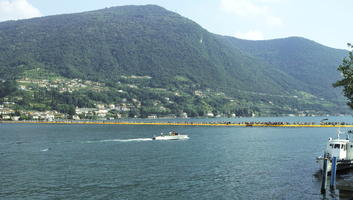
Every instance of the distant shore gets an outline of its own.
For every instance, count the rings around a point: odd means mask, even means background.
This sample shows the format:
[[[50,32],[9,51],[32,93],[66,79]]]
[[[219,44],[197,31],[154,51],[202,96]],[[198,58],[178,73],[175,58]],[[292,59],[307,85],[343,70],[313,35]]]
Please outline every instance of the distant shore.
[[[171,126],[220,126],[225,127],[223,126],[244,127],[338,127],[353,128],[353,124],[342,122],[326,122],[317,124],[313,122],[291,122],[293,123],[287,122],[232,122],[228,121],[216,122],[135,122],[123,121],[119,122],[115,121],[77,121],[73,120],[55,121],[33,121],[27,120],[29,121],[0,121],[0,123],[13,124],[70,124],[75,125],[73,124],[96,125],[148,125]]]

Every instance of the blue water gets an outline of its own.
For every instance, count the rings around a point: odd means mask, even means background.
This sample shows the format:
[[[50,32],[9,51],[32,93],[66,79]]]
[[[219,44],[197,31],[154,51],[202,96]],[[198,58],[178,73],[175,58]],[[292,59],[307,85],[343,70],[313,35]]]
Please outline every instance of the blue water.
[[[0,199],[158,199],[325,199],[350,199],[352,191],[337,190],[332,193],[328,192],[325,198],[320,193],[320,180],[314,176],[318,168],[314,158],[322,154],[328,137],[335,136],[336,128],[297,128],[217,127],[161,126],[101,125],[60,125],[38,124],[0,124]],[[151,136],[172,130],[190,135],[190,140],[174,141],[151,141]],[[352,174],[344,174],[337,177],[353,185]],[[345,118],[346,122],[353,119]]]

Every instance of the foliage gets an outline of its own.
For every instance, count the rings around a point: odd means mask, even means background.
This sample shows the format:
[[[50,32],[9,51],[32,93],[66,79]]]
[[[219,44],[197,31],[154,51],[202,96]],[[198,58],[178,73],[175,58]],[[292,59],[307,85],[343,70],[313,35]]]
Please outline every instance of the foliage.
[[[261,59],[263,63],[272,66],[268,70],[267,76],[268,76],[277,81],[277,83],[287,91],[300,90],[328,100],[335,103],[342,103],[343,99],[339,90],[332,88],[332,83],[336,81],[340,76],[336,69],[336,67],[348,52],[345,50],[333,49],[303,38],[297,37],[293,37],[281,39],[258,41],[251,41],[228,37],[221,37],[222,40],[231,47],[240,49],[253,56],[257,59]]]
[[[293,113],[310,110],[318,112],[344,112],[345,108],[341,106],[337,100],[335,91],[327,86],[336,75],[331,68],[345,52],[322,46],[306,39],[290,38],[280,40],[251,42],[221,36],[210,33],[192,21],[177,14],[156,6],[125,6],[75,14],[61,15],[0,23],[0,79],[17,79],[22,78],[54,80],[58,77],[66,80],[79,79],[99,82],[105,85],[105,90],[95,90],[91,88],[69,92],[63,92],[37,87],[30,91],[16,91],[14,82],[6,86],[0,84],[0,97],[21,97],[16,101],[22,109],[53,109],[66,113],[72,113],[75,107],[93,107],[96,103],[115,104],[129,103],[132,108],[127,114],[131,116],[146,116],[152,114],[164,115],[186,113],[192,117],[202,116],[210,112],[217,114],[223,113],[250,116],[254,113],[259,114],[274,114]],[[197,96],[194,92],[199,90],[205,93],[204,97]],[[140,108],[133,99],[142,103]],[[311,95],[301,95],[298,90]],[[218,96],[219,92],[225,95]]]
[[[352,48],[352,49],[349,53],[348,57],[345,58],[342,63],[338,68],[338,69],[341,73],[343,77],[343,78],[335,83],[334,84],[335,87],[343,87],[343,92],[345,97],[346,96],[347,97],[349,101],[347,104],[353,109],[353,45],[352,45],[348,43],[348,47]]]
[[[6,80],[1,81],[0,79],[0,98],[2,98],[6,96],[10,95],[16,91],[17,89],[17,85],[15,81],[14,80],[10,80],[4,81]]]

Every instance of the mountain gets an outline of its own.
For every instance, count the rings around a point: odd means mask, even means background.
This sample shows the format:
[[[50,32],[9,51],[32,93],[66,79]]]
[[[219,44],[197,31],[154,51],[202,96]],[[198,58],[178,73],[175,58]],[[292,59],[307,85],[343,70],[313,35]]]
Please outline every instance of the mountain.
[[[114,100],[113,96],[122,96],[112,91],[133,80],[126,81],[126,77],[151,77],[142,83],[137,84],[139,88],[162,88],[168,91],[187,94],[189,98],[202,98],[191,103],[180,102],[172,108],[168,108],[171,112],[188,110],[189,104],[202,104],[201,108],[218,114],[221,104],[227,104],[229,108],[222,108],[222,112],[228,109],[233,110],[242,107],[261,114],[294,113],[307,110],[326,113],[345,112],[346,108],[339,91],[332,88],[331,84],[340,77],[336,68],[347,53],[346,51],[329,48],[303,38],[289,38],[265,41],[249,41],[212,34],[194,22],[186,18],[158,6],[147,5],[145,6],[124,6],[74,14],[51,16],[26,20],[4,22],[0,23],[0,79],[25,80],[24,74],[33,74],[33,69],[49,72],[63,78],[86,80],[103,83],[110,87],[110,98],[95,100],[107,103]],[[205,97],[206,91],[225,95],[222,101],[209,100]],[[135,93],[129,90],[127,100],[138,99],[141,103],[147,94]],[[80,94],[93,101],[93,96]]]
[[[67,77],[79,77],[97,80],[105,79],[114,80],[122,74],[150,75],[157,81],[161,83],[176,75],[184,76],[202,85],[222,88],[235,87],[255,90],[265,90],[263,83],[275,85],[272,79],[266,77],[267,69],[257,64],[251,57],[244,55],[238,50],[224,47],[213,34],[209,33],[193,22],[176,14],[156,6],[125,6],[78,14],[54,16],[21,21],[0,23],[0,41],[2,45],[0,60],[2,64],[0,77],[4,77],[13,71],[8,71],[9,67],[14,70],[21,64],[29,67],[41,66]],[[263,84],[250,85],[244,82],[253,76]]]
[[[304,38],[296,37],[292,37],[283,39],[279,39],[260,41],[255,41],[243,40],[231,37],[222,37],[226,41],[225,43],[241,50],[251,55],[261,59],[266,63],[287,74],[297,82],[302,83],[300,84],[291,85],[291,88],[295,88],[299,90],[303,90],[313,94],[333,100],[342,97],[339,89],[332,89],[332,83],[336,82],[340,77],[337,67],[347,54],[347,51],[338,49],[330,48]]]

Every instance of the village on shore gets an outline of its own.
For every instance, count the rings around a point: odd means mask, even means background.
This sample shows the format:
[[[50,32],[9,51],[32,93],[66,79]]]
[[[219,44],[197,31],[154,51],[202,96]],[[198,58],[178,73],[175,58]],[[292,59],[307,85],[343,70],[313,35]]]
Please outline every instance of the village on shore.
[[[74,115],[70,115],[58,112],[54,110],[44,111],[39,111],[15,110],[12,108],[16,104],[13,102],[3,102],[3,104],[0,104],[0,120],[5,121],[21,121],[25,120],[44,121],[76,120],[111,120],[131,118],[138,118],[138,116],[129,117],[129,111],[132,109],[133,105],[127,103],[117,104],[96,104],[94,108],[80,108],[76,107]],[[167,118],[171,119],[176,118],[189,118],[185,112],[178,115],[174,114],[171,114],[163,116],[159,116],[156,114],[152,114],[145,117],[148,119],[156,119]],[[211,113],[206,113],[205,118],[230,118],[241,117],[234,114],[230,115],[215,115]],[[303,114],[296,115],[290,114],[285,116],[295,117],[316,116],[311,114]],[[254,113],[251,117],[257,117]],[[326,122],[323,124],[330,124],[332,123]],[[283,124],[283,122],[278,122],[279,124]]]
[[[196,86],[180,83],[184,87],[185,91],[181,89],[176,89],[154,88],[146,86],[145,82],[150,81],[153,77],[145,76],[121,76],[116,86],[112,87],[104,83],[80,79],[76,78],[72,79],[62,77],[41,68],[36,68],[29,70],[25,70],[22,75],[14,83],[13,88],[14,92],[0,99],[0,120],[20,121],[21,120],[42,120],[46,121],[63,120],[112,120],[128,118],[147,118],[151,119],[164,118],[223,118],[246,117],[273,116],[323,116],[333,112],[319,111],[313,109],[305,108],[301,109],[288,107],[280,112],[271,112],[271,109],[281,107],[269,100],[262,103],[263,109],[259,109],[256,105],[251,106],[232,97],[230,97],[221,92],[215,91],[208,88],[203,90]],[[105,98],[107,90],[114,94],[112,98]],[[294,94],[291,98],[296,100],[300,99],[300,94]],[[218,105],[217,102],[224,102]],[[184,80],[181,76],[179,79]]]

